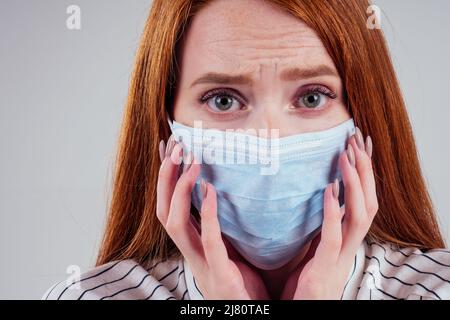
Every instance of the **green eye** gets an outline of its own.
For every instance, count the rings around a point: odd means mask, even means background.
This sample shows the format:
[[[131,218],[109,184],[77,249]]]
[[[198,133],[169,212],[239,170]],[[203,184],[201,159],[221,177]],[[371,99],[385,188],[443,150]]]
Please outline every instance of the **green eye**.
[[[242,109],[245,104],[241,98],[235,93],[230,89],[223,89],[221,88],[212,90],[207,93],[200,98],[199,103],[206,104],[211,111],[217,113],[230,113]]]
[[[313,93],[309,94],[307,94],[302,97],[302,101],[304,106],[308,108],[316,108],[319,106],[320,106],[322,99],[321,94]]]
[[[229,110],[233,105],[233,98],[228,96],[216,96],[214,100],[214,107],[218,109],[218,110],[225,111]]]
[[[328,103],[329,99],[336,99],[337,95],[329,89],[323,86],[316,85],[316,86],[306,88],[301,93],[296,96],[296,101],[294,102],[295,108],[312,109],[318,109],[324,106]]]

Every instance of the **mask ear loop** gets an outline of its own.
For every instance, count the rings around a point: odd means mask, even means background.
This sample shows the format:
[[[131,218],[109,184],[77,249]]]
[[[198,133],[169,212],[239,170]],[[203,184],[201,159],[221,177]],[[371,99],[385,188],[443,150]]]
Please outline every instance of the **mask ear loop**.
[[[174,127],[173,126],[173,121],[171,120],[169,115],[167,111],[165,112],[166,116],[166,119],[168,123],[170,128]]]

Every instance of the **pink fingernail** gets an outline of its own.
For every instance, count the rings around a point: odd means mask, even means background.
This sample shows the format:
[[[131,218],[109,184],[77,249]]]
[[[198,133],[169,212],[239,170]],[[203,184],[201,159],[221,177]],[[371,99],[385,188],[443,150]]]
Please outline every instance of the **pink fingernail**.
[[[182,161],[183,151],[183,149],[179,143],[175,141],[172,150],[170,157],[173,163],[177,165],[180,165]],[[176,157],[175,159],[173,158]],[[178,152],[177,150],[178,148]]]
[[[337,178],[336,178],[333,184],[332,189],[332,193],[335,199],[338,200],[339,192],[339,182]]]
[[[183,173],[187,172],[190,168],[193,160],[193,156],[192,152],[189,152],[183,165]]]
[[[357,127],[356,126],[355,134],[355,138],[358,148],[362,151],[364,151],[364,140],[361,132],[359,128]]]
[[[365,146],[367,154],[368,154],[370,158],[372,157],[373,147],[372,141],[370,136],[367,136],[366,141],[366,146]]]
[[[160,161],[162,162],[164,160],[165,156],[165,148],[166,148],[164,140],[162,139],[159,144],[159,151]]]
[[[205,181],[202,177],[201,180],[201,185],[202,199],[204,200],[206,198],[207,194],[207,186]]]
[[[173,136],[170,136],[167,143],[166,147],[166,151],[165,156],[168,157],[171,155],[174,145],[174,143]]]
[[[347,150],[347,156],[349,161],[351,165],[351,166],[355,167],[355,157],[353,149],[353,148],[349,143]]]

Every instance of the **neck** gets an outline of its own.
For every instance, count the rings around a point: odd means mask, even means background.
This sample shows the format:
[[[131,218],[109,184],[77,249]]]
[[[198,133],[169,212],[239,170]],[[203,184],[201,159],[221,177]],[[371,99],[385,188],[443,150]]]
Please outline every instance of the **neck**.
[[[296,257],[282,267],[272,270],[267,270],[257,269],[260,275],[265,284],[266,288],[271,299],[276,300],[280,299],[286,286],[287,281],[293,272],[299,272],[299,266],[306,264],[307,261],[302,261],[306,258],[306,255],[310,248],[311,241],[304,246]]]

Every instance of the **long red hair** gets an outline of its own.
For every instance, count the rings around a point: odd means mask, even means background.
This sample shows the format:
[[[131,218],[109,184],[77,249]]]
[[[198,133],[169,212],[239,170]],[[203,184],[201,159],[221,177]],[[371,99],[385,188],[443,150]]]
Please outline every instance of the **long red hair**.
[[[381,29],[370,29],[366,28],[368,0],[320,0],[314,1],[296,0],[269,0],[306,23],[316,31],[334,62],[343,82],[347,105],[356,124],[365,135],[371,135],[373,142],[373,161],[379,205],[379,210],[367,236],[377,241],[395,243],[403,247],[410,246],[426,249],[445,247],[430,198],[421,171],[413,135],[403,99],[383,34]],[[171,112],[178,76],[177,60],[178,44],[192,16],[210,1],[204,0],[154,0],[138,49],[122,126],[114,172],[113,189],[106,228],[96,264],[100,265],[113,260],[132,259],[142,263],[155,259],[161,260],[179,256],[180,252],[168,236],[156,216],[156,187],[160,163],[158,145],[161,139],[167,140],[171,132],[165,117],[165,111]]]

